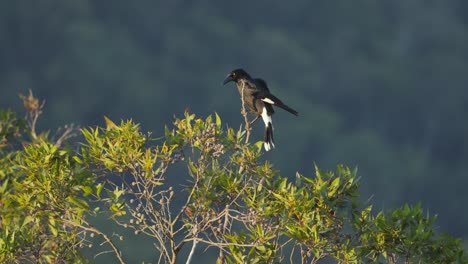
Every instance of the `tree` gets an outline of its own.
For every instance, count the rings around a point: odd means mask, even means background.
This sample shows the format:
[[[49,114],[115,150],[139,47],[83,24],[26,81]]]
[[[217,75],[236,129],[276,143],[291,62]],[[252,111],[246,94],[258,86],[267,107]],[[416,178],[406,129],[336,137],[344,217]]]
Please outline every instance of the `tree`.
[[[190,248],[187,263],[191,263],[194,251],[209,248],[217,249],[217,263],[269,263],[288,262],[319,263],[325,259],[343,263],[376,262],[468,263],[460,240],[445,235],[435,234],[433,225],[435,217],[424,215],[422,207],[406,205],[396,209],[373,214],[371,205],[359,202],[357,171],[340,164],[335,171],[323,172],[316,165],[314,178],[297,174],[294,180],[280,175],[268,161],[262,161],[261,142],[253,144],[244,141],[249,130],[224,128],[217,113],[203,119],[185,111],[184,118],[176,118],[172,127],[166,127],[164,136],[157,138],[140,131],[139,125],[130,120],[116,124],[106,117],[106,127],[80,129],[85,141],[74,143],[68,139],[77,130],[72,125],[54,139],[48,132],[36,133],[36,124],[43,105],[31,94],[22,98],[28,113],[24,120],[10,110],[0,112],[0,261],[9,263],[32,262],[66,263],[86,261],[80,251],[80,247],[91,246],[98,235],[103,239],[102,252],[110,250],[121,264],[126,258],[119,249],[115,240],[126,239],[121,235],[108,234],[93,225],[89,219],[93,215],[112,214],[110,219],[123,229],[131,229],[135,234],[151,238],[158,254],[157,262],[176,263],[183,247]],[[188,185],[171,184],[172,170],[179,165],[186,167]],[[175,196],[183,197],[184,203],[175,203]]]

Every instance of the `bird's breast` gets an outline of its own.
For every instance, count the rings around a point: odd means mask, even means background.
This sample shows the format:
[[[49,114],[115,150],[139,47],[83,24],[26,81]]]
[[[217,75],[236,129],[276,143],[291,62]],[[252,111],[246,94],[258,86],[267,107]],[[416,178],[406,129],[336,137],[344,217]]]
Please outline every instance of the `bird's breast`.
[[[261,109],[257,109],[256,105],[258,100],[256,99],[254,95],[255,91],[256,91],[254,87],[251,87],[249,83],[245,80],[241,80],[237,83],[237,87],[242,100],[243,99],[245,104],[251,112],[258,113],[256,114],[261,114]]]

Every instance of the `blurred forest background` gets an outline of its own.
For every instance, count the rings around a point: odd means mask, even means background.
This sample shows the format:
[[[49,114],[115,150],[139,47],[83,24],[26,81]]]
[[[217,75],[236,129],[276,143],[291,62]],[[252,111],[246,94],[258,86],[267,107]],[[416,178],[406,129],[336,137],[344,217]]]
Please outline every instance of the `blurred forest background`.
[[[103,114],[115,120],[132,118],[156,136],[163,134],[164,125],[170,123],[174,115],[181,116],[186,107],[198,115],[207,115],[216,111],[231,126],[237,128],[243,121],[240,111],[241,105],[235,85],[222,86],[221,82],[229,71],[241,66],[253,75],[267,80],[273,93],[301,113],[297,118],[279,109],[275,115],[276,149],[264,155],[285,175],[293,176],[297,170],[305,175],[313,175],[315,161],[322,169],[333,169],[337,162],[359,167],[364,200],[370,197],[379,210],[420,201],[431,213],[439,215],[437,226],[454,236],[468,240],[468,118],[468,2],[461,0],[432,1],[420,0],[366,0],[229,1],[79,1],[78,0],[0,1],[0,107],[21,110],[18,93],[26,94],[30,87],[38,97],[47,100],[41,129],[52,129],[72,122],[85,127],[103,124]],[[252,140],[262,140],[264,126],[259,121],[254,127]],[[188,179],[182,175],[173,175],[181,178],[181,184]]]

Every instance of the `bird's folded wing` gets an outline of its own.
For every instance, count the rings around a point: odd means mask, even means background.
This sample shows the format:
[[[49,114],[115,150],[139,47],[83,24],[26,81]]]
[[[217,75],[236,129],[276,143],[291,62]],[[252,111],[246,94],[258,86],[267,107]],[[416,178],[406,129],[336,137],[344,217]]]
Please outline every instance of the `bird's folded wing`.
[[[269,104],[274,105],[283,109],[297,116],[298,114],[298,112],[285,104],[279,99],[275,96],[268,92],[264,91],[261,91],[256,94],[256,97],[264,102]]]

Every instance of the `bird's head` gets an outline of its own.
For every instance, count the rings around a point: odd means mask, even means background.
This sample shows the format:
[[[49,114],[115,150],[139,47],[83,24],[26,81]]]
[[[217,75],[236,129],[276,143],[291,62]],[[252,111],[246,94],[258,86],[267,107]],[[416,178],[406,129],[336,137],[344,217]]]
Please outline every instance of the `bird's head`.
[[[238,82],[238,80],[246,78],[250,78],[250,76],[247,72],[242,69],[239,68],[234,70],[229,73],[223,82],[223,86],[224,85],[232,81],[237,82]]]

